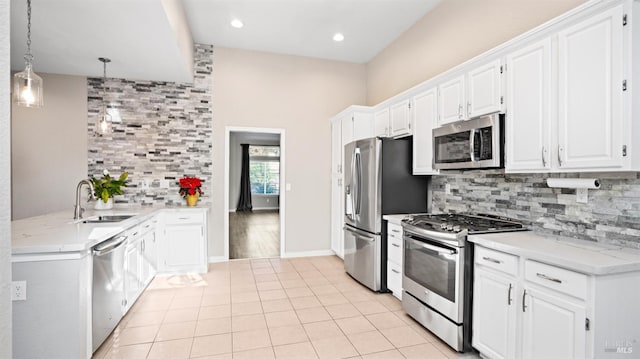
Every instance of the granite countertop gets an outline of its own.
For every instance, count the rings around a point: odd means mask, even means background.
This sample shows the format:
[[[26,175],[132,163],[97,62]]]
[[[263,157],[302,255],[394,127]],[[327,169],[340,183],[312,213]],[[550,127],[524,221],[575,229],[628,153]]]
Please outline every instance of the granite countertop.
[[[46,254],[68,252],[82,252],[111,237],[144,221],[160,211],[165,210],[190,211],[196,209],[207,209],[204,207],[131,207],[115,208],[111,210],[88,210],[83,213],[83,220],[73,221],[73,211],[64,211],[12,221],[12,255]],[[123,221],[108,223],[81,223],[81,221],[93,217],[103,215],[125,215],[130,214],[135,216]]]
[[[640,270],[640,251],[635,249],[564,237],[559,237],[527,231],[519,232],[484,234],[471,235],[467,237],[469,241],[484,247],[517,255],[524,258],[546,263],[591,275],[602,275],[628,272]]]

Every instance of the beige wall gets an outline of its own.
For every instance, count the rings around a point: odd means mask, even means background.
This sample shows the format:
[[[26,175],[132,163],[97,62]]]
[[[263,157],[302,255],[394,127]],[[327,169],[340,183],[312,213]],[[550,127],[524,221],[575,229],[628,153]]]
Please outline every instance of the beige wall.
[[[17,219],[64,210],[68,210],[71,218],[75,201],[75,186],[80,179],[87,178],[87,81],[85,77],[47,74],[40,73],[44,82],[44,107],[40,109],[12,106],[12,205],[13,219]]]
[[[11,158],[10,151],[10,43],[10,23],[9,19],[10,9],[10,0],[0,0],[0,358],[12,358],[12,324],[11,315],[12,305],[10,297],[10,287],[12,272],[10,257],[11,249],[11,244],[10,171],[10,162]]]
[[[367,104],[374,105],[437,75],[498,45],[586,1],[584,0],[445,0],[437,6],[367,64]]]
[[[213,204],[210,246],[210,256],[220,256],[224,255],[224,202],[224,162],[225,126],[281,128],[285,130],[285,160],[286,182],[291,184],[291,190],[285,193],[286,219],[286,253],[326,250],[330,249],[330,123],[328,119],[351,104],[364,104],[366,91],[365,66],[347,63],[216,47],[214,51],[213,79],[214,83],[213,96],[214,121],[213,158]]]

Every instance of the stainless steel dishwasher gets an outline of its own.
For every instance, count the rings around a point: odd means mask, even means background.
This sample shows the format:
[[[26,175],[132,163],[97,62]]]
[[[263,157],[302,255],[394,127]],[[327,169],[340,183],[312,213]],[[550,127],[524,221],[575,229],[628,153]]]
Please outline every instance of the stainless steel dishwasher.
[[[122,317],[123,302],[125,297],[124,288],[124,276],[125,244],[128,236],[119,234],[93,247],[93,277],[92,300],[92,348],[94,352],[112,331],[118,323]]]

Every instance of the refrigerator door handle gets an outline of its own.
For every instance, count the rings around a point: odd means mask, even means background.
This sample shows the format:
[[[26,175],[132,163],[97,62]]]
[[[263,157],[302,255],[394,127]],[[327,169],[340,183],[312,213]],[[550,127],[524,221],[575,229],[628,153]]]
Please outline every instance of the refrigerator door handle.
[[[360,148],[356,148],[355,155],[355,160],[357,176],[357,191],[356,204],[354,210],[354,215],[359,215],[361,208],[362,192],[361,194],[362,188],[362,172],[361,155],[359,149]]]
[[[348,226],[344,226],[343,229],[354,234],[359,238],[364,239],[370,242],[374,241],[376,237],[376,235]]]

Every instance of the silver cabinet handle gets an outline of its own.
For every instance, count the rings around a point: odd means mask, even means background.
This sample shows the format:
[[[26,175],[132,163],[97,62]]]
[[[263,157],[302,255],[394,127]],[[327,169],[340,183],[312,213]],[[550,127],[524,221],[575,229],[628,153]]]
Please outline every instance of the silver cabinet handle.
[[[527,307],[525,303],[525,298],[527,293],[525,289],[523,292],[522,301],[522,311],[525,312]]]
[[[482,257],[482,259],[493,263],[500,264],[502,263],[502,261],[494,259],[495,258],[488,257],[484,256],[486,257]]]
[[[463,107],[461,103],[459,106],[458,116],[460,120],[462,117],[462,109]]]
[[[558,154],[557,152],[559,166],[562,166],[562,159],[561,154],[562,148],[559,144],[558,147]]]
[[[392,246],[400,248],[399,247],[401,246],[398,244],[392,243]]]
[[[392,269],[392,273],[393,272],[397,274],[400,274],[400,272],[394,269]]]
[[[545,148],[543,145],[541,152],[541,155],[543,167],[546,167]]]
[[[511,283],[509,284],[508,293],[508,305],[510,306],[512,303],[512,299],[511,295],[513,287]]]
[[[400,231],[396,229],[392,229],[391,232],[398,233],[400,233]]]
[[[536,273],[536,276],[543,279],[557,283],[561,284],[562,282],[562,280],[556,278],[550,277],[544,274],[540,273]]]
[[[467,116],[470,117],[471,115],[470,110],[471,112],[471,104],[469,101],[467,104]]]

